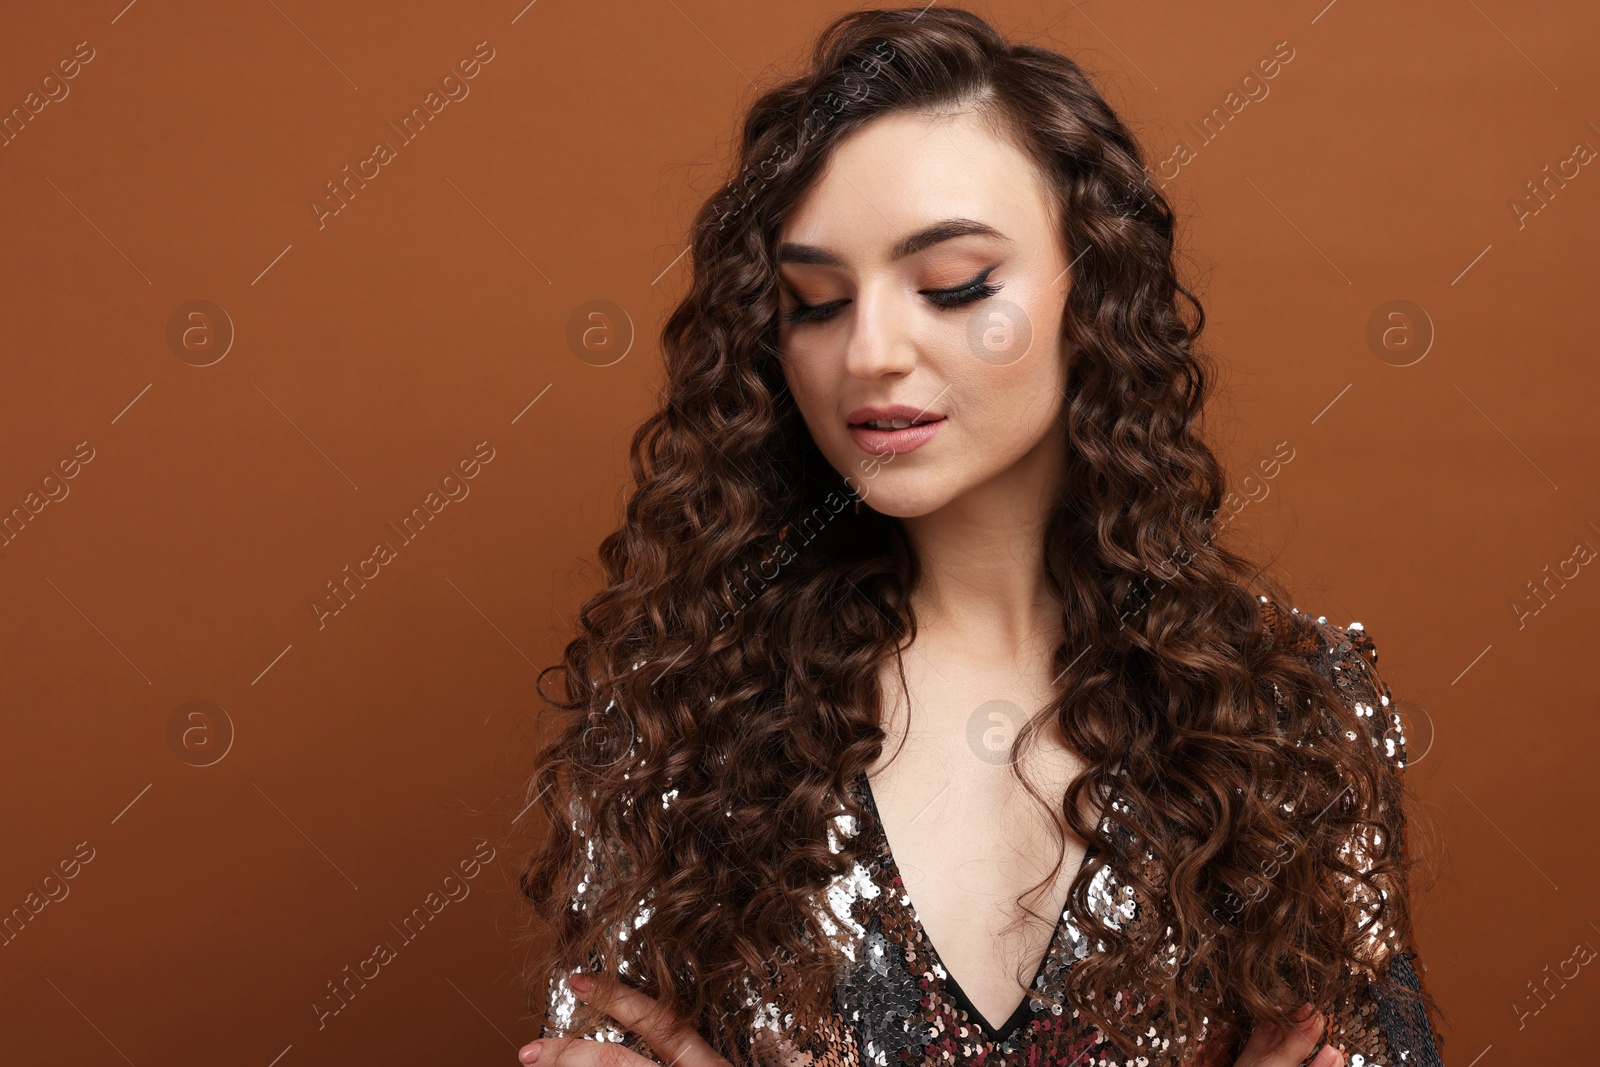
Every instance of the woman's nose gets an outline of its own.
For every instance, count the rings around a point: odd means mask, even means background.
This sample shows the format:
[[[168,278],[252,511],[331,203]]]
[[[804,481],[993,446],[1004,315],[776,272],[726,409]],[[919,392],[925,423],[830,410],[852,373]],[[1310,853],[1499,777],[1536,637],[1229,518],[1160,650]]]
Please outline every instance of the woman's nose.
[[[917,299],[916,295],[904,293],[888,285],[870,288],[863,286],[853,302],[854,313],[845,353],[847,371],[858,378],[871,379],[894,373],[905,373],[914,368],[918,357],[912,330],[913,309],[910,301]]]

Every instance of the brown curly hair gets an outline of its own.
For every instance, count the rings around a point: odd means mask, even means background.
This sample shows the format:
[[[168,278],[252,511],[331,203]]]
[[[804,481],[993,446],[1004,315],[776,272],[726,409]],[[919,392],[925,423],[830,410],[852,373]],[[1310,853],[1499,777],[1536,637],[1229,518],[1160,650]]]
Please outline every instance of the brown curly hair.
[[[753,991],[786,1006],[797,1045],[825,1029],[839,963],[818,920],[818,893],[855,858],[828,845],[847,784],[883,752],[878,668],[913,639],[919,563],[897,519],[851,505],[864,487],[823,460],[787,390],[778,359],[776,236],[842,137],[889,112],[977,109],[1026,145],[1057,208],[1062,242],[1075,267],[1063,327],[1070,361],[1061,435],[1068,470],[1044,537],[1045,563],[1065,624],[1055,696],[1015,739],[1013,758],[1053,719],[1088,768],[1063,797],[1039,797],[1098,850],[1070,891],[1070,919],[1106,947],[1070,970],[1069,1002],[1130,1055],[1135,1047],[1109,1006],[1132,988],[1161,1003],[1177,1033],[1279,1022],[1308,1000],[1322,1010],[1377,980],[1395,991],[1365,942],[1382,929],[1391,952],[1411,942],[1400,777],[1380,746],[1348,741],[1384,727],[1342,695],[1318,657],[1339,635],[1302,615],[1272,610],[1285,596],[1274,578],[1220,542],[1226,473],[1199,431],[1213,372],[1197,344],[1205,312],[1176,276],[1174,212],[1148,177],[1139,144],[1078,65],[1054,50],[1009,42],[976,14],[933,7],[849,12],[824,29],[803,75],[760,94],[744,119],[736,175],[698,209],[692,224],[692,281],[663,329],[664,401],[633,436],[626,520],[599,545],[606,585],[586,602],[558,670],[565,676],[564,720],[539,754],[526,799],[539,802],[552,831],[522,870],[521,889],[555,941],[524,975],[531,1011],[543,998],[551,968],[597,968],[603,997],[616,979],[652,995],[735,1063],[749,1062]],[[1116,929],[1087,907],[1088,883],[1108,862],[1148,901],[1153,921]],[[1112,833],[1080,814],[1086,794],[1108,813]],[[1376,902],[1375,926],[1351,918],[1354,897]],[[1344,849],[1352,839],[1369,843],[1363,865]]]

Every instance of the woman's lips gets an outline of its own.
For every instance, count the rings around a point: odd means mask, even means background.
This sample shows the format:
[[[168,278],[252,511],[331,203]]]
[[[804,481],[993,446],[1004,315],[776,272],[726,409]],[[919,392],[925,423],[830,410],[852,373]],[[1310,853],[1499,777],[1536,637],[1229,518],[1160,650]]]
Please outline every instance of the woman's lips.
[[[849,425],[849,432],[852,439],[863,450],[878,455],[889,453],[898,454],[913,451],[933,438],[943,426],[946,419],[938,419],[900,429],[876,429],[863,425]]]

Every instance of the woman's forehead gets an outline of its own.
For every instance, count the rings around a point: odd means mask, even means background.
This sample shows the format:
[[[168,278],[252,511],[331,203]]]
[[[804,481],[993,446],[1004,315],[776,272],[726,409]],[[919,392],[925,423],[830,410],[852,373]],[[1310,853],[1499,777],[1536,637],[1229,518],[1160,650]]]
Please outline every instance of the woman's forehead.
[[[781,228],[778,242],[825,248],[848,258],[892,259],[895,246],[907,235],[946,218],[976,219],[1003,234],[1018,235],[1049,225],[1048,206],[1039,173],[1028,156],[1007,139],[997,136],[989,122],[971,111],[949,116],[899,112],[876,119],[839,141],[822,172]]]

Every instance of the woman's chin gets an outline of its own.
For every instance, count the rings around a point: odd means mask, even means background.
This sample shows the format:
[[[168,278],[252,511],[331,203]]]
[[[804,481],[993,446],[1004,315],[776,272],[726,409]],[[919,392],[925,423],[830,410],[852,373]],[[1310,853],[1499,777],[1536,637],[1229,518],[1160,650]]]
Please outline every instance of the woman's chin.
[[[910,485],[898,486],[877,486],[867,483],[866,505],[880,514],[903,519],[915,518],[932,513],[945,505],[950,499],[949,494],[931,487]]]

